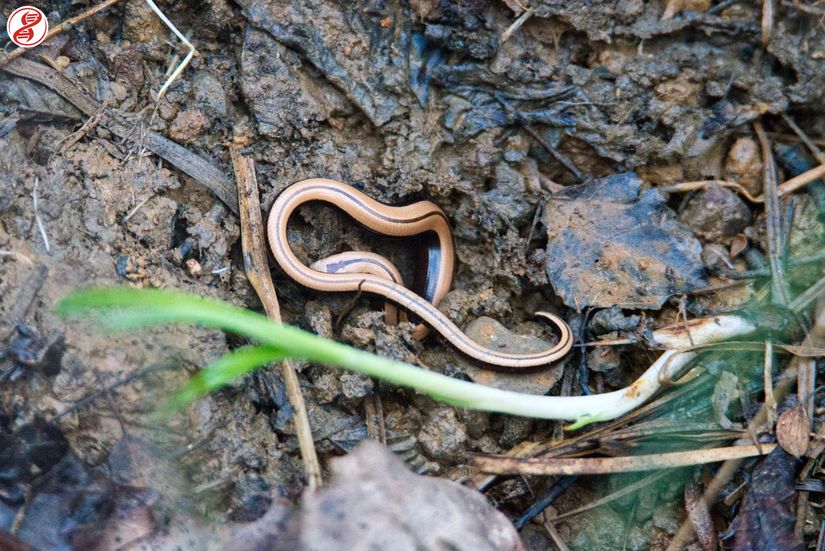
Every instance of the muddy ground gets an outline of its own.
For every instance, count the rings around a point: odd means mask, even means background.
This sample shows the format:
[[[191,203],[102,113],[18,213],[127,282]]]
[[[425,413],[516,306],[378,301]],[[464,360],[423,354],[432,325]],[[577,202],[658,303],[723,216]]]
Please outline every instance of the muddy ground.
[[[427,198],[443,208],[453,224],[458,259],[453,289],[439,307],[462,328],[483,315],[496,319],[474,329],[477,339],[492,331],[552,341],[552,333],[530,315],[545,308],[566,317],[582,341],[635,334],[675,321],[681,308],[689,317],[727,310],[757,301],[765,277],[725,287],[722,272],[764,268],[767,249],[764,207],[720,186],[686,194],[660,191],[678,182],[722,179],[739,183],[755,196],[763,192],[763,163],[751,123],[761,120],[771,137],[783,182],[816,162],[780,115],[789,114],[815,141],[825,139],[825,31],[820,7],[780,2],[766,37],[760,7],[750,2],[671,2],[675,16],[664,20],[665,3],[654,1],[535,2],[361,2],[351,6],[331,1],[164,1],[157,3],[200,52],[158,104],[152,99],[185,50],[142,0],[124,0],[25,55],[74,81],[105,108],[97,118],[36,81],[0,71],[0,431],[0,526],[40,549],[134,546],[148,534],[173,534],[183,526],[231,526],[264,518],[285,527],[305,484],[292,418],[277,369],[247,378],[201,401],[161,428],[148,419],[154,405],[198,369],[242,342],[217,331],[184,326],[114,335],[55,316],[53,306],[67,293],[87,286],[114,284],[177,289],[261,309],[244,273],[238,215],[190,173],[151,153],[144,137],[154,130],[205,159],[232,181],[228,142],[255,161],[264,211],[288,184],[320,175],[351,184],[379,201],[398,205]],[[301,365],[300,378],[323,467],[367,438],[382,438],[415,472],[466,480],[470,452],[503,453],[521,442],[563,438],[558,424],[446,407],[411,391],[323,366]],[[388,327],[377,300],[311,292],[272,269],[285,321],[334,339],[463,378],[537,394],[599,392],[623,387],[657,355],[643,346],[596,349],[529,376],[502,374],[479,368],[438,336],[417,343],[409,326]],[[686,469],[653,487],[556,524],[557,536],[573,549],[664,549],[685,519],[684,481],[706,484],[714,469]],[[417,265],[412,243],[378,238],[330,207],[304,208],[292,226],[292,246],[305,261],[352,249],[381,250],[410,278]],[[782,199],[788,222],[787,250],[794,258],[816,254],[822,245],[822,182]],[[507,518],[516,519],[556,482],[550,477],[510,477],[484,494]],[[558,512],[573,510],[637,479],[625,475],[580,479],[551,506]],[[539,516],[520,531],[527,549],[552,549],[554,536]],[[90,2],[36,2],[55,24],[80,13]],[[124,511],[143,511],[132,539],[115,539],[112,519]],[[813,496],[798,536],[815,543],[822,518]],[[796,295],[822,275],[815,262],[790,281]],[[130,123],[127,140],[110,127],[106,109]],[[738,512],[729,506],[714,516],[720,534]],[[377,409],[384,418],[382,435],[367,420]],[[750,411],[728,413],[740,426]],[[17,4],[0,1],[4,19]]]

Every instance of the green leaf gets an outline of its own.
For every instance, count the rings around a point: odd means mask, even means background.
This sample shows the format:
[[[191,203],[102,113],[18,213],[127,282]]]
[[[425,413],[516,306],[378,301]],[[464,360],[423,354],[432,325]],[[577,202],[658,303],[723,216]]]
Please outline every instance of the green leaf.
[[[350,347],[281,323],[277,323],[260,314],[216,300],[165,290],[145,290],[122,287],[111,287],[72,293],[58,304],[57,313],[69,317],[86,317],[98,321],[108,329],[117,330],[170,323],[189,323],[220,329],[258,341],[262,345],[219,360],[230,374],[242,374],[254,365],[289,357],[337,366],[421,391],[437,400],[467,408],[547,419],[572,419],[580,415],[570,411],[567,402],[559,402],[558,398],[521,394],[464,381]],[[194,380],[171,404],[186,403],[209,392],[211,383],[220,382],[222,376],[216,375],[217,379]],[[203,377],[211,377],[213,372],[211,367]]]
[[[208,394],[225,386],[233,380],[246,375],[263,366],[283,360],[286,356],[280,349],[268,346],[250,346],[237,349],[226,354],[203,369],[189,380],[174,396],[159,409],[158,415],[162,418]]]

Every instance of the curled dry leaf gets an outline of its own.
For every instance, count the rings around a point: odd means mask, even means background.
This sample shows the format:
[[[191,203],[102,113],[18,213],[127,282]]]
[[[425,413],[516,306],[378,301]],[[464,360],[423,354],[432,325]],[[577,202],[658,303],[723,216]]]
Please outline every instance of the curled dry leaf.
[[[796,457],[800,457],[806,453],[810,442],[809,427],[807,415],[802,404],[796,404],[781,414],[777,422],[776,431],[777,439],[781,447],[790,454]]]
[[[776,550],[801,551],[805,547],[794,533],[795,516],[793,509],[794,488],[799,467],[801,462],[788,455],[782,448],[776,447],[753,471],[750,488],[744,498],[739,512],[726,532],[725,537],[733,539],[732,549],[746,551]]]
[[[349,549],[353,550],[394,549],[506,550],[518,551],[524,549],[516,530],[504,515],[491,506],[481,494],[452,481],[415,475],[397,457],[375,441],[364,441],[351,455],[333,461],[334,478],[330,485],[304,497],[301,513],[300,549]]]

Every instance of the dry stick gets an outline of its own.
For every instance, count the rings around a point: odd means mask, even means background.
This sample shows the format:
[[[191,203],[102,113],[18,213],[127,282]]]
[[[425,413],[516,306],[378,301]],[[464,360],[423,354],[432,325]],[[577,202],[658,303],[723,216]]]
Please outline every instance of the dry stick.
[[[773,346],[771,341],[765,341],[765,347],[764,370],[763,374],[764,380],[764,404],[766,409],[768,424],[772,427],[776,418],[777,403],[774,395],[772,379],[773,353]]]
[[[809,423],[808,430],[813,432],[814,426],[814,401],[816,385],[816,360],[812,358],[799,358],[797,361],[798,365],[797,386],[797,396],[799,401],[803,406]],[[806,519],[809,500],[809,492],[805,490],[800,490],[797,495],[796,514],[796,521],[794,529],[795,535],[801,542]],[[823,337],[819,321],[825,312],[825,302],[819,300],[815,308],[815,320],[814,329],[809,337],[813,340],[820,341]],[[803,477],[813,465],[814,458],[809,458],[802,473]]]
[[[767,48],[768,44],[769,44],[773,29],[775,16],[775,9],[774,0],[763,0],[761,24],[761,43],[763,48]]]
[[[528,9],[522,13],[502,34],[499,40],[499,43],[502,44],[506,42],[517,30],[521,28],[534,13],[532,9]]]
[[[243,156],[233,145],[229,148],[235,170],[241,223],[242,246],[247,277],[258,295],[268,316],[278,322],[282,322],[276,291],[269,272],[267,257],[263,248],[264,242],[263,225],[253,161]],[[281,370],[290,404],[293,410],[296,431],[309,489],[315,489],[322,484],[320,463],[317,456],[305,403],[296,372],[289,359],[281,362]]]
[[[555,527],[551,522],[552,519],[547,519],[543,524],[548,534],[559,549],[559,551],[570,551],[570,549],[565,542],[562,537],[558,532]]]
[[[751,196],[739,183],[722,180],[703,180],[697,181],[684,182],[667,186],[661,186],[657,188],[664,192],[670,193],[675,192],[685,192],[703,190],[712,185],[718,185],[735,190],[752,202],[757,203],[764,203],[764,194],[756,197]],[[818,179],[825,177],[825,163],[824,163],[784,182],[778,186],[778,193],[780,197],[793,192]]]
[[[486,472],[501,474],[540,475],[580,475],[609,474],[664,469],[724,461],[767,454],[775,448],[775,443],[760,446],[748,445],[630,456],[592,458],[588,457],[574,458],[503,458],[496,456],[489,457],[482,455],[474,456],[472,462],[474,467]]]
[[[753,126],[759,140],[763,158],[763,185],[765,201],[766,221],[766,228],[768,244],[768,253],[772,275],[771,282],[771,298],[774,303],[785,306],[790,302],[788,286],[784,270],[781,224],[781,207],[778,193],[776,168],[768,139],[760,122],[755,122]]]
[[[814,156],[820,164],[825,163],[825,153],[822,152],[814,141],[797,125],[793,119],[783,112],[782,116],[783,120],[796,134]]]
[[[44,42],[61,33],[71,29],[78,23],[121,1],[122,0],[105,0],[99,4],[82,12],[77,16],[70,18],[51,28],[44,38]],[[17,58],[23,55],[29,49],[20,47],[8,54],[0,52],[0,67]]]

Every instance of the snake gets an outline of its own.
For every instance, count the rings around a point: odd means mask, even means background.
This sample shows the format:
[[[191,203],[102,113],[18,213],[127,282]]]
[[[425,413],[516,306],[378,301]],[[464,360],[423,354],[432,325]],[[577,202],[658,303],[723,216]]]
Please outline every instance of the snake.
[[[377,201],[348,184],[325,178],[310,178],[287,186],[276,198],[268,216],[266,234],[273,257],[285,274],[304,287],[323,292],[364,292],[380,296],[417,318],[413,336],[420,339],[428,333],[427,326],[435,330],[453,346],[466,355],[493,368],[516,369],[533,368],[550,364],[564,357],[573,346],[572,330],[560,316],[540,310],[535,315],[546,319],[556,327],[560,337],[556,345],[541,351],[515,354],[487,348],[472,339],[436,307],[451,287],[455,262],[455,251],[449,219],[442,209],[431,201],[420,201],[404,206],[390,206]],[[307,266],[295,254],[289,244],[287,230],[289,220],[296,209],[310,202],[323,202],[341,209],[358,223],[378,234],[396,238],[417,236],[424,266],[417,274],[416,291],[405,286],[400,274],[389,260],[375,253],[352,251],[336,254]],[[392,308],[384,308],[388,321],[406,320],[406,314],[395,315]]]

